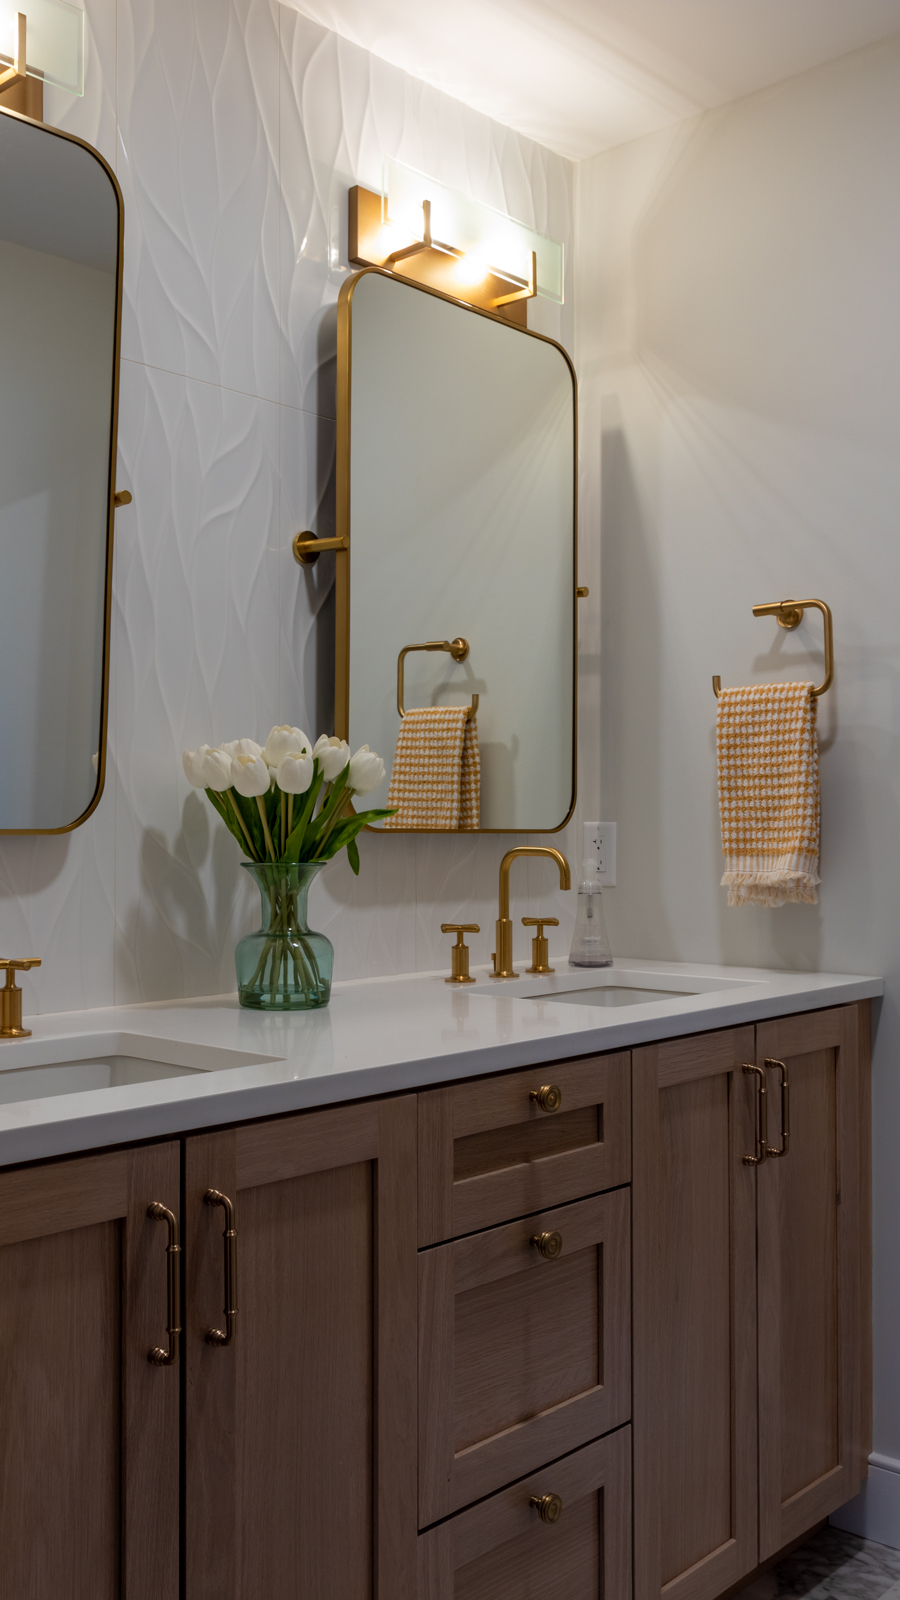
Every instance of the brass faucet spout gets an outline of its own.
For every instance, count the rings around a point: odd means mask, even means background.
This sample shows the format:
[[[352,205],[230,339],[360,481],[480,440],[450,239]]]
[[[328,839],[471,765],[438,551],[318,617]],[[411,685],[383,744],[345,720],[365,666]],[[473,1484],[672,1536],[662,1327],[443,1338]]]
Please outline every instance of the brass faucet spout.
[[[509,915],[509,879],[512,862],[518,857],[548,857],[558,864],[561,889],[567,890],[572,886],[569,865],[564,855],[556,849],[547,847],[522,846],[513,848],[505,854],[500,864],[499,879],[499,918],[496,925],[496,949],[494,953],[494,978],[506,978],[518,976],[513,967],[513,925]]]

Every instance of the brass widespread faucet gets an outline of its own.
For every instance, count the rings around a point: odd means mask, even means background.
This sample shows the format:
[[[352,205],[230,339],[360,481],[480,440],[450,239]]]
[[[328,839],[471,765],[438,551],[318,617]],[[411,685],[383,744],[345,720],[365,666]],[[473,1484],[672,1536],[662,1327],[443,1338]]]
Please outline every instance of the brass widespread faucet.
[[[512,862],[516,857],[547,857],[558,863],[561,889],[568,890],[571,885],[569,865],[564,855],[556,849],[545,847],[523,846],[514,848],[507,852],[501,861],[499,875],[499,918],[496,924],[496,949],[492,956],[494,964],[493,977],[500,979],[518,977],[513,967],[513,922],[509,915],[509,875]]]

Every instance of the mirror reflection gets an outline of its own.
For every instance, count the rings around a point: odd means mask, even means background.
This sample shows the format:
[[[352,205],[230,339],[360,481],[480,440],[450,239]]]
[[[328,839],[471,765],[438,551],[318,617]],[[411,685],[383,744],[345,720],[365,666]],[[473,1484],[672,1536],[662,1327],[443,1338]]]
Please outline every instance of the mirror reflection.
[[[570,362],[556,343],[376,270],[367,270],[345,287],[339,309],[339,478],[346,472],[347,502],[338,487],[338,516],[349,520],[349,641],[340,638],[342,557],[338,556],[338,686],[348,647],[346,724],[351,749],[363,738],[386,756],[389,789],[377,802],[400,807],[386,827],[432,831],[553,831],[563,825],[573,805],[575,777],[575,386]]]
[[[4,760],[0,765],[0,831],[62,831],[82,821],[99,796],[103,777],[108,626],[107,617],[119,298],[120,200],[114,178],[98,155],[80,142],[0,111],[0,301],[5,309],[0,361],[0,669]]]

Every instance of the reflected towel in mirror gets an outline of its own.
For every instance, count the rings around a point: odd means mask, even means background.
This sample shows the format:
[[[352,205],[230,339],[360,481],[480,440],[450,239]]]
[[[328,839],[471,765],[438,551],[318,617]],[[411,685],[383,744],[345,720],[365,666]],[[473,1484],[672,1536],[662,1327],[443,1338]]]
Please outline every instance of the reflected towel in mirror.
[[[466,706],[416,708],[405,712],[397,741],[387,803],[397,813],[384,822],[385,829],[450,830],[478,830],[480,815],[480,761],[476,717],[468,718]]]

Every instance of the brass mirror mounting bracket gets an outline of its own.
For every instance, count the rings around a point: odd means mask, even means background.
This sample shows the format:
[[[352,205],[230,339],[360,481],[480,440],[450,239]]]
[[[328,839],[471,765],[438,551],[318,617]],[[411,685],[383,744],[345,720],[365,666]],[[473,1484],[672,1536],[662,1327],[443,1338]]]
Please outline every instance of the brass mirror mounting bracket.
[[[397,708],[401,719],[405,716],[404,703],[404,662],[407,654],[420,651],[431,652],[441,651],[450,654],[456,662],[465,660],[469,654],[469,642],[458,636],[455,640],[433,641],[405,646],[398,655],[397,678]],[[471,720],[477,712],[480,697],[475,694],[467,711],[467,720]]]
[[[754,617],[774,615],[780,627],[792,632],[800,625],[805,608],[816,608],[822,613],[824,625],[825,676],[821,684],[813,688],[812,695],[817,698],[826,693],[833,683],[834,674],[833,627],[832,613],[828,604],[816,597],[802,600],[787,599],[777,602],[754,605],[752,609]],[[720,675],[715,675],[712,680],[714,694],[718,698],[722,687]]]
[[[131,493],[126,490],[118,491],[114,494],[114,506],[118,509],[130,505],[133,498]]]
[[[320,539],[313,531],[307,530],[297,534],[292,543],[293,556],[298,563],[305,566],[315,566],[320,554],[326,551],[346,551],[350,548],[346,537],[328,538]]]

